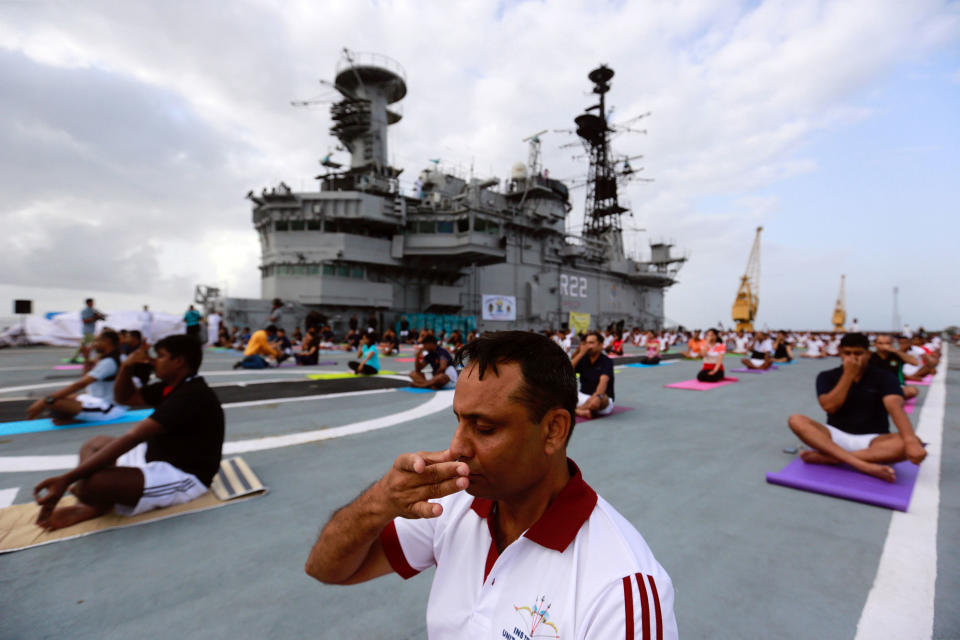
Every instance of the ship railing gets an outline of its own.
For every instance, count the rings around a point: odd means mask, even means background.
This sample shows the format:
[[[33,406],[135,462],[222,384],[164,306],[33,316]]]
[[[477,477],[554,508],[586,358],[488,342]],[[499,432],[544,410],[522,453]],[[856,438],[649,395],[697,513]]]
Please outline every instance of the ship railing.
[[[345,70],[355,66],[374,66],[384,68],[396,74],[406,83],[406,75],[403,66],[395,60],[383,54],[371,52],[366,52],[348,51],[337,61],[336,74],[338,75]]]

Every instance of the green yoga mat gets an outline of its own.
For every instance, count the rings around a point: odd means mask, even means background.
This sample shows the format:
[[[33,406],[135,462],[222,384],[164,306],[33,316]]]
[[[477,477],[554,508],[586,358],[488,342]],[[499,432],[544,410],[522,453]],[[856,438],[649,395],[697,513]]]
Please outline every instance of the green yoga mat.
[[[307,378],[315,380],[322,380],[341,379],[358,377],[357,374],[350,372],[340,372],[336,373],[328,373],[308,374]],[[377,373],[372,375],[398,375],[398,371],[382,370]]]

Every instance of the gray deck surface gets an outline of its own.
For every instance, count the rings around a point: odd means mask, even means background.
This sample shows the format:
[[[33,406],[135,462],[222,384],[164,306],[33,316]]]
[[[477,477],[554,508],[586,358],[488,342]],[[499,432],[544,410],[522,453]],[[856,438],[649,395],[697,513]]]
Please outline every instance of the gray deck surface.
[[[816,372],[838,365],[836,359],[798,362],[766,375],[739,375],[740,383],[705,393],[663,389],[663,384],[693,377],[700,365],[691,361],[654,369],[622,368],[617,373],[617,403],[635,410],[576,426],[569,452],[590,484],[638,528],[673,579],[682,638],[852,638],[877,569],[892,514],[888,510],[766,484],[764,473],[782,468],[792,457],[781,450],[798,444],[785,425],[788,414],[799,412],[820,418],[813,388]],[[270,491],[266,496],[221,508],[0,556],[0,638],[425,638],[424,616],[432,571],[405,581],[394,575],[353,587],[324,586],[304,575],[303,564],[318,529],[332,512],[381,476],[399,452],[446,448],[454,426],[449,409],[385,429],[296,446],[242,454]],[[226,409],[228,442],[346,425],[418,407],[435,396],[391,390],[369,395],[333,397]],[[934,638],[960,638],[960,464],[960,366],[948,371],[941,475]],[[0,437],[0,457],[73,454],[89,436],[124,433],[129,423]],[[66,383],[50,368],[70,352],[65,349],[35,348],[0,351],[0,387]],[[232,371],[235,354],[207,352],[202,373],[212,385],[232,385],[274,380],[304,381],[304,370]],[[16,503],[29,502],[34,484],[56,472],[0,473],[0,490],[19,486]],[[44,389],[0,392],[0,403],[43,395]],[[383,368],[406,372],[412,365],[381,357]],[[347,362],[348,353],[321,358]],[[950,360],[960,363],[960,350],[951,350]],[[315,371],[345,370],[328,365]]]

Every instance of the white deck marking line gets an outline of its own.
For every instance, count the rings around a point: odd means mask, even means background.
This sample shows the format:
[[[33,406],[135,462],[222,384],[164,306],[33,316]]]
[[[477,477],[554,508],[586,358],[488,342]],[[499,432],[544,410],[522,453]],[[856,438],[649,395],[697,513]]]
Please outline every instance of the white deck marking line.
[[[278,398],[249,401],[244,401],[221,404],[224,409],[230,408],[256,406],[260,405],[307,401],[332,398],[352,397],[356,396],[396,392],[397,388],[381,389],[335,393],[331,394],[299,396],[286,398]]]
[[[437,392],[430,400],[409,410],[395,414],[342,426],[284,435],[228,442],[224,443],[223,451],[225,455],[291,446],[366,432],[390,427],[435,413],[451,406],[453,397],[453,390]],[[78,464],[78,455],[49,455],[45,456],[12,456],[0,457],[0,473],[7,473],[71,469]],[[345,396],[371,392],[370,391],[302,397],[302,399],[320,399]],[[265,404],[281,401],[295,401],[299,399],[274,399],[254,402]],[[241,405],[249,407],[248,403],[235,403],[224,407]],[[395,389],[373,390],[379,392],[397,391]]]
[[[4,508],[13,505],[19,491],[19,487],[13,487],[15,488],[4,489],[0,490],[0,508]]]
[[[928,455],[920,467],[908,512],[893,511],[876,576],[858,623],[856,640],[870,640],[881,637],[927,639],[932,637],[934,625],[934,611],[937,568],[937,540],[940,488],[940,475],[943,427],[945,414],[947,355],[945,350],[937,373],[929,387],[916,427],[917,432],[927,444]]]

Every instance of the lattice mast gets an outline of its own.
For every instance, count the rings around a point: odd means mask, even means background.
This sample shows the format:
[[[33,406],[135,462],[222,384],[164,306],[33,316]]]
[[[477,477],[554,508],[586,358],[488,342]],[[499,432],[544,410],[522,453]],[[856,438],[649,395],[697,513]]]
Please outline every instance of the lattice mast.
[[[599,96],[599,103],[587,108],[585,113],[575,118],[577,134],[582,140],[590,158],[584,219],[583,236],[604,242],[608,249],[608,257],[613,260],[624,259],[621,215],[629,210],[618,204],[617,175],[610,147],[610,134],[613,130],[608,123],[605,96],[610,89],[610,82],[615,72],[604,64],[588,73],[588,77],[594,84],[593,92]]]
[[[736,322],[737,330],[752,331],[757,312],[759,300],[759,286],[761,266],[760,255],[762,226],[756,228],[756,234],[743,276],[732,308],[732,319]]]

